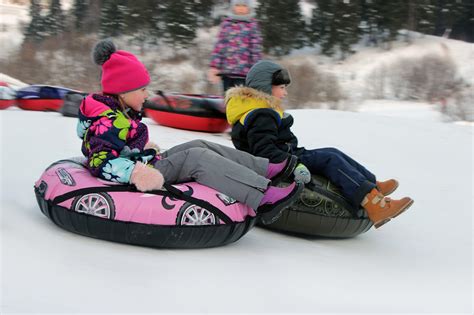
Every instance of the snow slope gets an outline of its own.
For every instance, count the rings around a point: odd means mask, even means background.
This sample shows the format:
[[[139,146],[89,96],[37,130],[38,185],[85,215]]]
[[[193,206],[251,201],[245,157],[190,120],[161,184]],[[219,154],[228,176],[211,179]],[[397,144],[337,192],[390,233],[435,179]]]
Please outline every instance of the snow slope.
[[[1,290],[0,313],[102,313],[183,312],[252,313],[256,312],[311,313],[472,313],[472,275],[473,145],[473,128],[427,120],[379,116],[371,114],[317,110],[292,110],[296,120],[295,133],[299,135],[301,144],[311,147],[335,146],[351,154],[384,179],[393,175],[402,182],[397,196],[408,194],[415,199],[415,204],[408,212],[379,230],[372,230],[355,238],[342,240],[291,236],[255,228],[236,243],[224,247],[201,250],[161,250],[118,244],[72,234],[57,227],[40,212],[33,193],[33,184],[47,166],[55,160],[79,155],[80,142],[75,136],[75,119],[63,117],[56,113],[31,112],[11,109],[0,112],[1,188]],[[165,148],[197,137],[231,145],[227,137],[172,129],[155,125],[147,119],[153,139]]]

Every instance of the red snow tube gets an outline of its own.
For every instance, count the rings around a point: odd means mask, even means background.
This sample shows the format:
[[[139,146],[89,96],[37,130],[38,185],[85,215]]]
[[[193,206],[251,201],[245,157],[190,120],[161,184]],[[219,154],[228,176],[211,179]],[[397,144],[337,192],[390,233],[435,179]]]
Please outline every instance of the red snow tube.
[[[0,99],[0,109],[5,109],[15,104],[16,100],[14,100],[6,99],[8,100]]]
[[[164,95],[162,91],[158,91],[158,95],[152,98],[145,103],[145,112],[147,116],[151,118],[160,125],[167,126],[180,129],[209,132],[223,132],[230,127],[226,118],[224,101],[222,97],[209,95],[189,94],[172,94]]]
[[[20,108],[24,110],[41,111],[58,111],[62,106],[64,102],[62,99],[18,99],[17,102],[17,106]]]
[[[12,89],[10,87],[6,82],[0,81],[0,109],[5,109],[15,104],[16,102],[16,92]]]
[[[16,94],[17,98],[17,104],[20,108],[25,110],[42,111],[58,111],[63,106],[64,102],[64,98],[66,94],[72,92],[77,93],[81,93],[81,92],[69,89],[64,87],[44,85],[31,85],[18,90]]]

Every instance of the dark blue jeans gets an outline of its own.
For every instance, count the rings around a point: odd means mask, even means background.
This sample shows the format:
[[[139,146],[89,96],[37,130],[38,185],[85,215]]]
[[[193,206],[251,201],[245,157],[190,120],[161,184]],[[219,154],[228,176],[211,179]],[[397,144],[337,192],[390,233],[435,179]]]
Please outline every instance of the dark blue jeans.
[[[364,167],[347,155],[339,150],[334,148],[319,148],[321,149],[305,150],[299,157],[301,162],[308,168],[311,173],[318,174],[324,176],[339,188],[340,188],[342,193],[355,207],[359,207],[363,199],[372,189],[376,187],[376,177]]]
[[[224,93],[229,89],[235,86],[244,85],[245,83],[245,77],[239,77],[222,75],[222,80]]]

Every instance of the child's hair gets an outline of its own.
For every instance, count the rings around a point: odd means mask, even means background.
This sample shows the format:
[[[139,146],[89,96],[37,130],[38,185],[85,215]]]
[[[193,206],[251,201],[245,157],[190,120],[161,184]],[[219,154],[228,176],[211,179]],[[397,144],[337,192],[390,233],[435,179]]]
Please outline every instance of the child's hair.
[[[289,73],[286,69],[282,69],[277,71],[272,75],[272,85],[276,85],[274,86],[281,85],[289,85],[291,82],[291,78]]]
[[[103,91],[102,95],[107,97],[111,98],[119,104],[120,108],[120,109],[125,116],[125,117],[130,119],[131,118],[128,112],[131,108],[126,104],[120,96],[116,94],[114,94],[104,93]]]

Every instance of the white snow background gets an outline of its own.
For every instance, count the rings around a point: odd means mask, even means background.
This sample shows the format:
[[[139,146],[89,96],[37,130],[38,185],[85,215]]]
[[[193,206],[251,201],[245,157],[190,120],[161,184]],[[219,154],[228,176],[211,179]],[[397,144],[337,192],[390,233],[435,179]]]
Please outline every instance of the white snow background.
[[[472,314],[472,292],[473,126],[439,122],[428,110],[423,120],[417,111],[414,118],[404,110],[401,104],[397,115],[380,116],[376,113],[359,113],[322,110],[292,110],[295,120],[294,132],[299,136],[300,144],[309,148],[334,146],[350,154],[383,179],[394,176],[402,183],[395,196],[410,195],[415,201],[414,205],[403,215],[382,227],[350,239],[333,239],[293,236],[255,228],[237,242],[224,247],[194,250],[155,249],[114,243],[73,234],[59,228],[41,213],[34,196],[33,185],[47,166],[56,160],[80,155],[80,141],[75,135],[76,119],[63,117],[59,113],[29,112],[13,108],[0,112],[1,188],[1,313],[228,313],[461,313]],[[165,148],[193,139],[200,138],[231,145],[227,137],[158,126],[148,119],[144,119],[150,128],[151,139]]]

